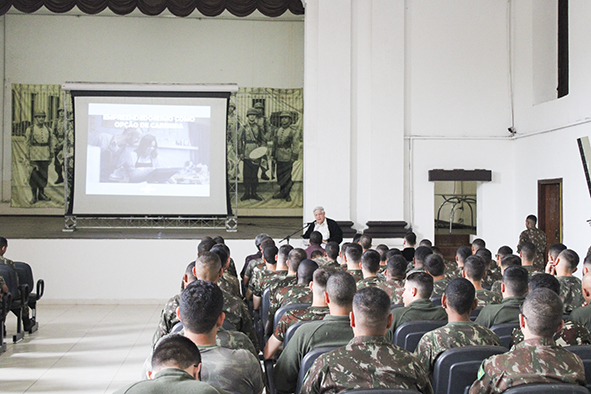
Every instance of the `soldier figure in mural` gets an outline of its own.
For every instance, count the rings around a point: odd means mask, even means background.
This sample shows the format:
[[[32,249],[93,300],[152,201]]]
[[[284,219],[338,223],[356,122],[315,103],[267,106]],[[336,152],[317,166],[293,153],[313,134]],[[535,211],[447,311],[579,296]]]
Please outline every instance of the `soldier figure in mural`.
[[[34,115],[34,124],[26,129],[25,136],[26,155],[31,167],[31,172],[29,182],[33,196],[30,202],[33,205],[39,201],[50,201],[49,197],[45,195],[44,190],[47,185],[48,179],[48,170],[55,151],[55,146],[54,135],[45,124],[46,115],[44,111],[36,111]]]
[[[273,156],[277,163],[277,182],[280,187],[280,191],[272,197],[275,199],[284,199],[289,203],[291,200],[290,192],[293,184],[292,179],[293,162],[298,157],[297,144],[297,129],[292,123],[292,113],[283,111],[280,115],[280,126],[276,131],[274,145]]]
[[[57,112],[58,114],[57,119],[54,123],[53,132],[55,140],[54,157],[54,168],[58,176],[55,184],[60,184],[64,182],[64,149],[65,133],[64,110],[60,107]]]
[[[273,140],[273,127],[271,123],[268,118],[264,116],[264,106],[262,102],[255,102],[254,107],[258,112],[256,122],[263,135],[263,139],[266,143],[271,144]],[[260,164],[261,172],[261,180],[269,180],[267,173],[269,169],[269,158],[267,154],[261,158]],[[271,149],[271,147],[268,147],[268,153]],[[271,171],[271,175],[273,178],[273,171]]]
[[[239,157],[243,162],[243,181],[245,192],[240,201],[252,199],[262,202],[262,198],[257,194],[258,178],[258,173],[262,157],[265,156],[267,149],[265,145],[266,143],[263,133],[257,122],[258,110],[254,108],[250,108],[247,112],[247,123],[244,125],[240,125],[238,148]]]

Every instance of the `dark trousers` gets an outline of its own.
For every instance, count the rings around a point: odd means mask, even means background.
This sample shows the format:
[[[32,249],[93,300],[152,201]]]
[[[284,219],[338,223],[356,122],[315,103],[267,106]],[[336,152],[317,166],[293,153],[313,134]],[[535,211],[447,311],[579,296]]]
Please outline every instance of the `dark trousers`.
[[[293,162],[291,161],[285,162],[277,161],[277,182],[280,187],[280,192],[283,196],[287,196],[290,192],[293,184],[292,180],[292,176]]]
[[[243,162],[243,181],[245,188],[245,194],[249,195],[257,192],[259,164],[258,161],[254,161],[246,158]]]
[[[48,169],[51,161],[31,161],[32,171],[29,180],[29,184],[32,189],[43,189],[47,186],[48,180]]]

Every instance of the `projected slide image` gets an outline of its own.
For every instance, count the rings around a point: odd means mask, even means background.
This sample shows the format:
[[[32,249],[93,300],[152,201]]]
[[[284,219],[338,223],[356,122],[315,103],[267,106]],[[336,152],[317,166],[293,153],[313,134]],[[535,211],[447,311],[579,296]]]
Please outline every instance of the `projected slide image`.
[[[210,197],[210,138],[211,108],[206,105],[193,105],[88,103],[88,134],[86,176],[86,194],[93,195],[152,196],[185,196]]]

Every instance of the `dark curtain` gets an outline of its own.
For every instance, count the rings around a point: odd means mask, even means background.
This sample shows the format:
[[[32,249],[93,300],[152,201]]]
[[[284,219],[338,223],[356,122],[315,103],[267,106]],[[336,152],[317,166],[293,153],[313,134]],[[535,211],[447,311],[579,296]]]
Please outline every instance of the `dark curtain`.
[[[32,13],[44,6],[51,11],[57,13],[64,13],[75,7],[88,14],[97,14],[108,8],[113,12],[120,15],[129,14],[137,8],[146,15],[157,15],[167,9],[176,16],[188,16],[196,9],[205,16],[214,17],[227,10],[235,16],[242,17],[249,15],[256,10],[269,17],[277,17],[288,11],[297,15],[305,14],[301,0],[0,0],[0,15],[4,15],[11,7],[25,13]]]

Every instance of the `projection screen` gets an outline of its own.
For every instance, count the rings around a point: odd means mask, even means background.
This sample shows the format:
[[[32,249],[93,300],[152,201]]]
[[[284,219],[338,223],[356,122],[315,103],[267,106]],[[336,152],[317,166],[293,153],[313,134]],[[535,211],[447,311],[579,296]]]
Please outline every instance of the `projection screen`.
[[[75,156],[74,177],[69,214],[83,216],[105,215],[224,216],[230,213],[227,185],[226,156],[226,133],[228,100],[236,85],[195,85],[191,89],[184,85],[156,85],[159,90],[154,90],[154,85],[141,85],[135,90],[128,85],[116,86],[111,90],[99,84],[94,91],[75,84],[64,84],[64,90],[69,90],[72,96],[74,109]]]

